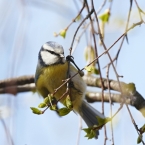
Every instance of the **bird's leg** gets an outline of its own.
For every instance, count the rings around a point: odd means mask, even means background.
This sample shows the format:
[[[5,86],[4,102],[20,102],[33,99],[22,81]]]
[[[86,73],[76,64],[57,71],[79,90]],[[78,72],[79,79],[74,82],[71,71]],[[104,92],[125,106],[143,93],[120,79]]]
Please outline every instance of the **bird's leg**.
[[[79,75],[82,77],[84,76],[84,72],[81,70],[79,68],[74,61],[74,57],[70,55],[69,54],[66,58],[66,60],[72,62],[78,70]]]

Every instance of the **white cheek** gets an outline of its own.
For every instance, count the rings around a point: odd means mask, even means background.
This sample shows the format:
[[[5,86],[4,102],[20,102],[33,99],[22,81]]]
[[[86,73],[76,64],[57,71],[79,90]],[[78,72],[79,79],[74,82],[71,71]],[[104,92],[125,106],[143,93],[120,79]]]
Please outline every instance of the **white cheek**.
[[[42,59],[46,65],[50,65],[56,63],[57,62],[59,58],[55,55],[48,53],[50,52],[42,51],[41,54]]]

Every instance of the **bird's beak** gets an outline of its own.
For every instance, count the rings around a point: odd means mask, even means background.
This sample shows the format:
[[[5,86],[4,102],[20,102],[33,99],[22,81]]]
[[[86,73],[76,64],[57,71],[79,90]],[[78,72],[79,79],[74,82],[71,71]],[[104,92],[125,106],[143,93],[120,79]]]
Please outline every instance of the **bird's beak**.
[[[60,57],[63,58],[65,57],[64,54],[60,54]]]
[[[60,54],[61,59],[63,64],[66,62],[64,54]]]

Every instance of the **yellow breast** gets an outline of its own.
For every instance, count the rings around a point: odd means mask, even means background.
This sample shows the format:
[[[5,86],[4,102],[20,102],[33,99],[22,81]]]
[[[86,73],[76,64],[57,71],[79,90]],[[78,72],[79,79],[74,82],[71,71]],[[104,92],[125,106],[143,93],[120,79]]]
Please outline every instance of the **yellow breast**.
[[[44,67],[41,71],[41,72],[36,83],[36,86],[38,91],[43,97],[47,97],[49,93],[54,93],[55,89],[57,89],[62,83],[63,85],[63,80],[65,80],[67,79],[68,63],[66,62],[65,64],[51,65],[53,66]],[[81,106],[82,100],[83,99],[86,87],[85,83],[79,75],[77,75],[71,80],[73,84],[72,85],[69,90],[70,94],[69,94],[71,98],[73,105],[73,109],[78,112],[79,112],[79,107]],[[54,95],[57,100],[65,93],[67,88],[66,89],[66,84],[58,90],[55,95]],[[75,69],[74,66],[70,65],[70,75],[72,76],[77,73],[76,67]],[[59,101],[63,104],[66,97],[66,96],[65,96]]]
[[[44,97],[47,97],[48,93],[49,91],[49,93],[53,93],[55,90],[55,89],[59,87],[63,82],[62,80],[65,80],[67,77],[68,63],[66,62],[65,64],[61,64],[55,65],[44,67],[37,81],[37,89],[40,94]],[[66,85],[64,86],[60,89],[58,91],[55,95],[56,98],[58,99],[65,93],[66,89]]]

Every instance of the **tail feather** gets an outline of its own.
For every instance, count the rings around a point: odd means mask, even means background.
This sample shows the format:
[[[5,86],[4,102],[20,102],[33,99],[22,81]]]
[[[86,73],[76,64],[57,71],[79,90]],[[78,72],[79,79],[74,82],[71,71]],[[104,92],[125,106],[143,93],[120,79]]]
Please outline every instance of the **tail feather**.
[[[101,118],[105,118],[105,116],[95,109],[90,105],[86,102],[84,100],[81,107],[81,110],[82,114],[81,115],[83,119],[86,123],[88,126],[89,127],[91,127],[98,124],[98,121],[96,117],[97,116]],[[98,138],[99,132],[100,131],[96,131],[96,137],[94,138]]]

